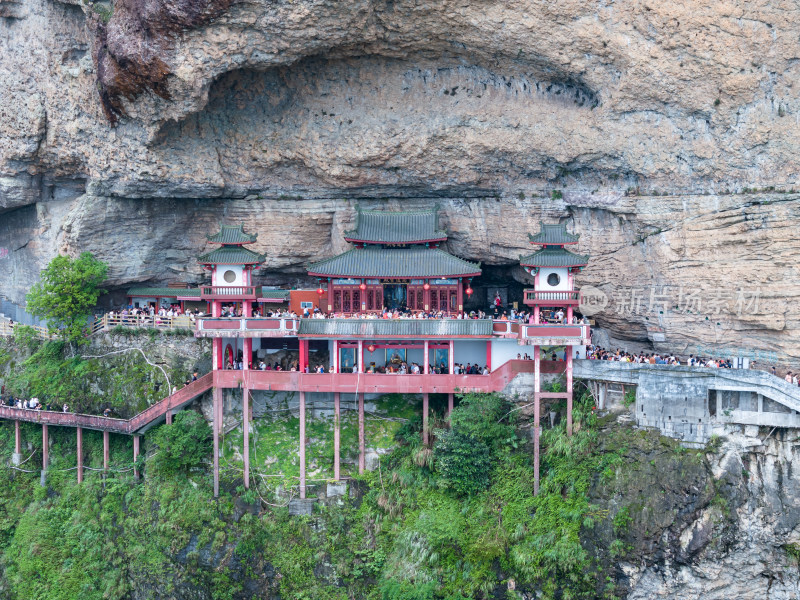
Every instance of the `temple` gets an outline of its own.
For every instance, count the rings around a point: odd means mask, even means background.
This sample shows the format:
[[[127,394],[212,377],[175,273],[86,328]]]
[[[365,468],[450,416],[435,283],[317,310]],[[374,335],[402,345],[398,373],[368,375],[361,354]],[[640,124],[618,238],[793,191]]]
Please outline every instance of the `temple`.
[[[464,312],[464,296],[470,297],[472,279],[481,275],[480,266],[447,253],[440,246],[448,237],[438,226],[436,211],[390,212],[358,210],[356,228],[344,234],[352,249],[308,266],[308,274],[319,279],[319,289],[305,292],[317,297],[317,318],[299,318],[290,312],[270,310],[275,304],[264,304],[266,290],[253,285],[253,274],[265,258],[246,247],[257,240],[240,226],[223,226],[208,242],[220,245],[197,259],[210,272],[211,284],[201,287],[196,297],[208,304],[210,315],[197,319],[195,336],[213,339],[214,489],[219,486],[219,447],[224,389],[241,390],[243,402],[244,456],[244,483],[249,485],[249,407],[254,391],[295,393],[299,396],[301,440],[305,440],[306,401],[309,394],[334,396],[334,479],[339,479],[339,414],[341,393],[357,398],[359,418],[359,473],[365,469],[364,397],[391,393],[416,394],[423,398],[423,442],[429,443],[429,394],[446,394],[451,411],[455,392],[503,392],[517,376],[533,377],[537,446],[534,484],[538,487],[538,442],[540,402],[566,398],[569,431],[572,418],[572,358],[590,343],[590,329],[572,315],[581,298],[574,286],[574,274],[587,263],[587,257],[574,254],[563,247],[579,240],[562,225],[541,225],[541,231],[529,239],[542,248],[519,261],[534,280],[533,289],[524,291],[524,303],[533,309],[525,321],[468,317]],[[541,372],[566,372],[568,390],[559,393],[543,392],[540,382]],[[300,495],[305,498],[305,444],[301,442]],[[544,348],[552,352],[543,363]],[[533,346],[529,360],[522,358]]]

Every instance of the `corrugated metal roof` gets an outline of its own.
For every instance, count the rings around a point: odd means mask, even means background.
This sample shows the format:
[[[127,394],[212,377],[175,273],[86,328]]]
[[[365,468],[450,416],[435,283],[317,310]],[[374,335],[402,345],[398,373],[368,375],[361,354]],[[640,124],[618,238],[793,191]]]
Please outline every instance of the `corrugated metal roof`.
[[[384,248],[368,246],[360,249],[356,248],[334,257],[308,265],[309,274],[331,276],[366,278],[419,278],[480,275],[480,265],[463,260],[438,249],[428,248],[421,246],[406,248]]]
[[[434,240],[443,240],[447,237],[446,232],[439,230],[437,226],[438,219],[436,210],[392,212],[359,210],[357,214],[357,225],[356,230],[345,232],[345,239],[350,240],[377,243],[415,243]]]
[[[375,319],[301,319],[299,329],[299,336],[306,336],[383,339],[391,338],[456,337],[466,336],[488,338],[492,337],[492,321],[488,319],[475,320],[443,319],[397,319],[393,320]]]
[[[242,244],[255,242],[257,238],[257,234],[249,234],[244,232],[243,228],[243,224],[237,226],[233,225],[221,225],[220,231],[213,236],[206,237],[210,243],[231,244]]]
[[[245,248],[237,246],[223,246],[203,255],[198,258],[198,263],[205,264],[250,264],[263,262],[264,256],[251,251]]]
[[[200,297],[200,288],[189,289],[162,287],[135,287],[128,289],[127,296],[160,297]]]
[[[587,265],[589,256],[580,255],[570,252],[562,248],[554,249],[545,248],[534,253],[520,258],[520,265],[525,266],[548,267],[560,267],[583,266]]]
[[[558,224],[545,224],[540,221],[540,232],[534,235],[529,235],[529,239],[531,243],[542,244],[552,244],[556,245],[577,243],[580,235],[570,234],[566,231],[566,223]]]

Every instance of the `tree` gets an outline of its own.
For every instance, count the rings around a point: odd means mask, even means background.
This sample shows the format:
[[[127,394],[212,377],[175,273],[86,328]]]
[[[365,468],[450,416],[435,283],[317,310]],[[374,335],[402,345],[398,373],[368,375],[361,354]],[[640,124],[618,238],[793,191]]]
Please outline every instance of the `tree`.
[[[176,414],[172,425],[163,425],[159,427],[151,439],[151,443],[159,450],[148,460],[153,473],[164,476],[170,476],[182,472],[187,472],[195,467],[201,466],[211,451],[211,443],[212,431],[208,424],[202,416],[196,412],[189,410]]]
[[[41,273],[41,281],[33,286],[27,296],[27,311],[48,321],[48,331],[56,334],[69,343],[81,344],[86,343],[86,334],[87,321],[100,295],[106,291],[100,287],[106,279],[108,268],[105,263],[97,259],[90,252],[84,252],[76,260],[66,256],[55,256]]]

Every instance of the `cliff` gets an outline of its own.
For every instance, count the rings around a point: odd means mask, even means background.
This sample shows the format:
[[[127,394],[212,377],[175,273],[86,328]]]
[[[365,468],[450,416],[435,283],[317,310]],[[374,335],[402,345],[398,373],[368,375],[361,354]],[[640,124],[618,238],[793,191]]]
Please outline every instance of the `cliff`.
[[[257,250],[268,252],[267,276],[280,281],[303,273],[302,263],[340,250],[357,201],[372,205],[417,206],[440,202],[452,239],[450,251],[522,280],[523,275],[512,268],[539,220],[570,219],[592,261],[578,283],[598,287],[614,302],[596,317],[615,343],[647,344],[683,352],[702,345],[774,352],[780,361],[800,366],[797,256],[798,172],[797,10],[767,2],[693,4],[621,2],[601,6],[577,2],[359,1],[350,3],[188,1],[90,3],[28,0],[2,3],[0,54],[0,269],[4,293],[19,301],[43,264],[57,251],[92,250],[110,263],[114,287],[142,281],[196,280],[201,276],[194,263],[205,235],[218,220],[241,221],[261,234]],[[627,310],[636,291],[647,300],[646,310]]]

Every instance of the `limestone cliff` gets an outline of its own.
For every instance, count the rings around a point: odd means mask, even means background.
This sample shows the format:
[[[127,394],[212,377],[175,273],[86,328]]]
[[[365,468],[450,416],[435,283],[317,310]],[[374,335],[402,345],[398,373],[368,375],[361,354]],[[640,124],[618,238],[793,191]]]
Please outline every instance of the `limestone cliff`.
[[[699,345],[775,351],[783,362],[800,365],[797,250],[798,196],[787,192],[797,188],[798,90],[797,7],[771,3],[580,2],[372,1],[333,3],[319,0],[228,2],[179,1],[91,3],[26,0],[0,5],[0,220],[1,292],[19,301],[40,267],[57,251],[92,250],[110,263],[115,287],[138,281],[198,280],[194,259],[204,235],[221,219],[241,221],[260,233],[259,250],[267,252],[269,278],[301,275],[303,262],[344,248],[340,233],[352,220],[354,203],[421,206],[439,201],[455,254],[511,269],[539,219],[570,219],[592,261],[579,282],[601,288],[611,302],[596,318],[615,341],[684,351]],[[646,299],[646,310],[636,309],[636,294]]]

